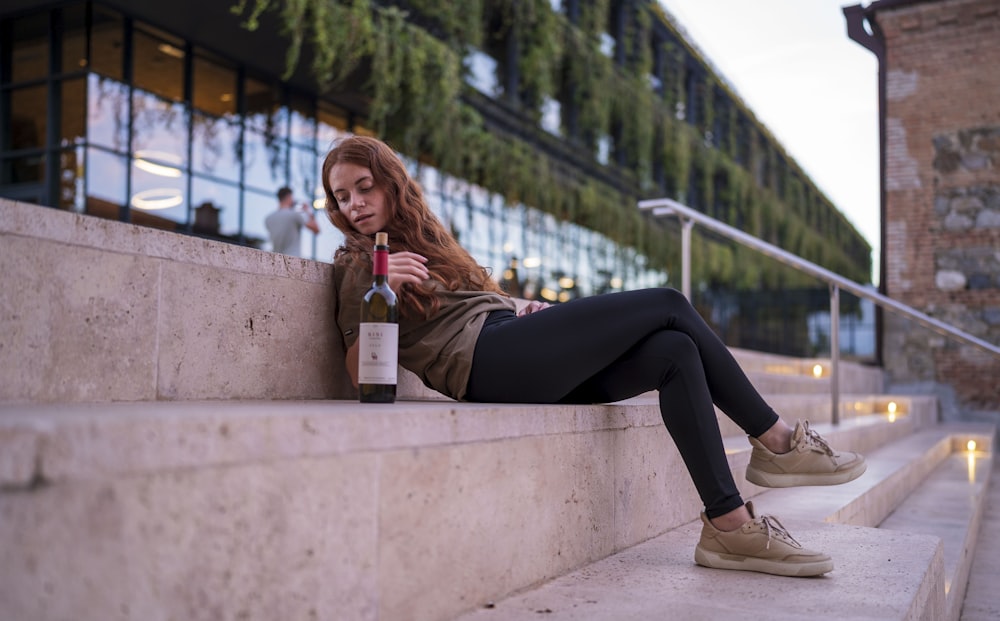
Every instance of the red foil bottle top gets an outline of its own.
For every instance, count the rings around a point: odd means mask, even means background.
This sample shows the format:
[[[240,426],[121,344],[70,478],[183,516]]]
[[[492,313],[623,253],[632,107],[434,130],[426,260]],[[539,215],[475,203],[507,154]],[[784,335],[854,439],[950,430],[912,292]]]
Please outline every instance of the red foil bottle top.
[[[373,274],[385,276],[388,274],[388,237],[386,232],[378,232],[376,235],[374,258]]]

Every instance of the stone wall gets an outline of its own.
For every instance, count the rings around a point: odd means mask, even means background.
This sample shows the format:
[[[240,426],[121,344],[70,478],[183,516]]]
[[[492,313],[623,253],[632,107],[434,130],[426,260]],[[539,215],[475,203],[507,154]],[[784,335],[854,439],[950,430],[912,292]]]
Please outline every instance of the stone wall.
[[[0,403],[72,403],[76,402],[271,399],[330,399],[354,397],[337,352],[344,350],[330,313],[333,290],[329,265],[243,247],[0,199],[0,380]]]
[[[991,343],[1000,343],[1000,106],[997,98],[1000,91],[1000,4],[994,0],[942,0],[891,5],[881,10],[875,4],[875,19],[884,34],[886,46],[886,95],[885,122],[886,140],[885,287],[890,296]],[[976,348],[958,344],[904,320],[886,316],[885,352],[896,352],[885,357],[889,385],[935,392],[941,397],[945,416],[977,418],[980,412],[1000,410],[1000,360]]]

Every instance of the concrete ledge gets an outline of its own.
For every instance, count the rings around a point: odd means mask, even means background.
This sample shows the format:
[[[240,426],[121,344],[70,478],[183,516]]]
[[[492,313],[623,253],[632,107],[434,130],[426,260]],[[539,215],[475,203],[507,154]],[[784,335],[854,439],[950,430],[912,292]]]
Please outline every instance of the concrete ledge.
[[[0,403],[73,403],[168,400],[351,399],[357,397],[343,369],[343,343],[331,316],[332,278],[330,265],[0,198],[0,292],[0,332],[6,337],[0,351]],[[829,392],[829,380],[811,378],[812,365],[823,360],[804,360],[743,350],[733,352],[765,392]],[[846,361],[842,366],[842,390],[872,394],[881,388],[881,371]],[[445,399],[424,386],[413,374],[405,371],[400,374],[399,396],[414,399]]]
[[[5,480],[0,493],[0,548],[5,551],[0,593],[7,621],[104,620],[126,612],[129,618],[368,619],[411,621],[449,618],[497,587],[510,592],[621,550],[695,516],[699,502],[653,403],[579,407],[487,406],[426,402],[364,407],[355,402],[169,402],[50,406],[8,406],[0,410],[0,439],[35,449],[9,453],[2,446]]]
[[[702,506],[651,398],[616,404],[589,406],[482,405],[447,402],[412,402],[366,406],[353,402],[166,402],[58,405],[11,405],[0,408],[0,473],[0,543],[5,559],[0,594],[12,620],[108,619],[127,609],[133,618],[316,618],[370,619],[412,621],[449,619],[486,601],[564,574],[694,520]],[[874,437],[879,429],[903,430],[874,415],[854,422]],[[729,455],[735,477],[742,481],[748,450]],[[34,448],[7,452],[12,445]]]
[[[329,265],[222,243],[0,199],[0,292],[0,331],[5,337],[0,353],[0,402],[69,402],[279,398],[335,398],[352,394],[335,352],[344,350],[328,311],[332,293]]]
[[[212,401],[0,406],[0,472],[7,473],[2,483],[8,487],[23,486],[37,480],[52,483],[82,479],[126,476],[166,470],[261,463],[294,458],[319,458],[348,454],[490,442],[540,436],[663,427],[656,401],[637,399],[608,405],[566,406],[475,404],[452,402],[398,402],[394,404],[362,404],[352,401]]]

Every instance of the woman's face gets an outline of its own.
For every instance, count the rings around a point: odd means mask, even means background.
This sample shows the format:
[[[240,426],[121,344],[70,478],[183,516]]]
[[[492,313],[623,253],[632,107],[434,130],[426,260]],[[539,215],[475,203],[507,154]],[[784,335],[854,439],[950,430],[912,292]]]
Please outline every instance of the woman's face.
[[[390,216],[385,191],[375,183],[369,168],[351,163],[343,162],[335,165],[330,169],[329,183],[337,208],[355,230],[367,236],[386,229]]]

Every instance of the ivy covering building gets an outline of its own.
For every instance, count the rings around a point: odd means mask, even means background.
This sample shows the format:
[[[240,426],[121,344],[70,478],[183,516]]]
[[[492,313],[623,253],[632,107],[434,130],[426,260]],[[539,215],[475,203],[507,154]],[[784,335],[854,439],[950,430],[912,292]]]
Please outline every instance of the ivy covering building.
[[[658,3],[641,0],[470,0],[464,1],[278,0],[74,1],[46,3],[9,0],[1,11],[0,113],[6,130],[0,148],[0,194],[21,200],[268,250],[263,218],[274,206],[276,189],[285,185],[323,209],[319,166],[331,143],[343,134],[362,133],[383,137],[407,159],[437,213],[475,257],[518,294],[560,301],[617,289],[677,284],[680,262],[678,225],[641,214],[635,204],[642,198],[670,197],[861,283],[871,279],[871,247],[787,153]],[[697,303],[735,346],[806,352],[805,323],[825,287],[745,249],[696,235],[693,269]],[[328,261],[341,237],[327,224],[304,254]],[[758,340],[773,327],[781,332]]]

